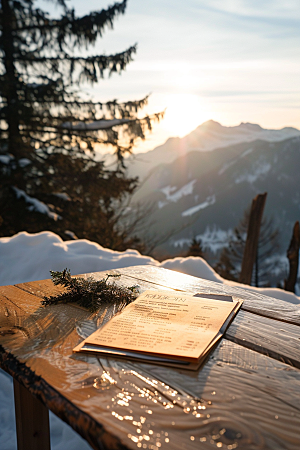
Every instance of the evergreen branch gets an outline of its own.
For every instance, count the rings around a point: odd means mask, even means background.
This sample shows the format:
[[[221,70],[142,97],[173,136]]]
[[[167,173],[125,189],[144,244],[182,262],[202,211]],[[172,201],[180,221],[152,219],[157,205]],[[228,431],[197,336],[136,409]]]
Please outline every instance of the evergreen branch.
[[[93,63],[102,64],[105,68],[109,68],[109,64],[118,64],[120,59],[120,62],[129,62],[131,61],[130,57],[132,53],[135,53],[137,48],[137,44],[131,46],[126,50],[115,54],[107,55],[95,55],[86,57],[78,56],[72,56],[66,53],[62,53],[57,56],[35,56],[35,52],[26,52],[26,55],[20,55],[17,62],[22,62],[24,61],[29,62],[32,64],[36,63],[43,64],[50,62],[61,62],[65,63],[66,61],[71,62]]]
[[[45,306],[63,303],[75,303],[95,313],[103,304],[118,304],[123,307],[135,300],[138,294],[138,290],[135,286],[127,287],[123,287],[119,286],[115,283],[108,283],[109,278],[118,278],[122,275],[114,274],[107,274],[106,277],[99,281],[96,281],[92,276],[85,279],[81,277],[71,277],[70,270],[66,269],[62,271],[50,271],[54,285],[60,285],[66,288],[65,292],[49,297],[45,296],[42,305]]]
[[[43,13],[40,9],[35,9],[30,18],[32,22],[23,23],[19,20],[14,31],[18,34],[31,31],[35,34],[38,29],[45,39],[47,32],[51,36],[54,32],[58,33],[58,40],[61,46],[65,43],[65,39],[71,35],[75,40],[74,43],[78,46],[88,43],[94,43],[98,36],[102,37],[105,27],[113,28],[113,22],[117,15],[124,14],[125,12],[127,0],[122,1],[99,11],[95,11],[87,15],[80,17],[76,17],[74,11],[68,7],[62,2],[66,13],[59,19],[51,19],[47,13]]]
[[[15,234],[20,225],[31,233],[41,229],[50,229],[65,239],[65,230],[72,230],[77,237],[92,240],[106,247],[121,251],[134,247],[143,251],[143,244],[136,234],[136,228],[128,227],[133,236],[126,233],[121,210],[124,199],[132,194],[137,184],[136,180],[129,178],[124,168],[124,153],[132,151],[136,139],[143,139],[157,116],[140,119],[139,111],[147,102],[147,96],[143,100],[120,103],[114,99],[106,103],[87,101],[88,94],[80,91],[81,81],[93,83],[110,74],[122,72],[134,56],[136,45],[118,54],[90,56],[90,53],[79,51],[83,46],[88,49],[105,30],[113,25],[114,19],[125,11],[126,0],[115,0],[113,5],[104,10],[90,13],[82,17],[76,17],[74,9],[67,7],[68,0],[50,0],[63,8],[61,17],[53,20],[48,12],[34,7],[35,0],[0,0],[0,141],[2,160],[0,171],[0,209],[3,220],[0,231],[0,235]],[[24,198],[18,200],[11,186],[15,186],[31,197],[40,200],[64,219],[60,223],[37,211],[29,210]],[[104,161],[100,164],[96,162],[96,148],[97,144],[110,147],[117,158],[113,168],[107,169]],[[50,193],[67,193],[71,201],[65,203]],[[99,121],[104,121],[105,128],[98,130]],[[68,121],[72,127],[63,127]],[[87,124],[84,130],[80,129],[83,123]]]

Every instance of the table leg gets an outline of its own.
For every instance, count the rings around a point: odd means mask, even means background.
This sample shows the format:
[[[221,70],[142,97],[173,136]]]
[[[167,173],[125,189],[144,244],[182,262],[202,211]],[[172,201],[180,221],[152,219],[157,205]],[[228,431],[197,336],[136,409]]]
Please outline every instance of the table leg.
[[[18,450],[50,450],[49,414],[48,409],[25,388],[18,382],[14,379],[14,395],[15,403],[16,425]]]

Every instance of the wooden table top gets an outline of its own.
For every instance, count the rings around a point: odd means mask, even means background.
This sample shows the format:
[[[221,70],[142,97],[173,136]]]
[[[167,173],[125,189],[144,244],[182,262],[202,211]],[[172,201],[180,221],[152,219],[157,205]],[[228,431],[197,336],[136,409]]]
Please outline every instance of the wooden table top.
[[[150,364],[73,354],[72,350],[85,337],[114,314],[114,307],[104,307],[95,315],[73,305],[41,306],[41,299],[60,290],[47,280],[0,287],[0,367],[9,373],[52,411],[71,426],[95,449],[205,449],[300,449],[300,307],[241,288],[232,287],[152,266],[136,266],[91,274],[97,279],[102,279],[106,273],[121,273],[120,279],[114,279],[117,283],[128,286],[139,285],[141,291],[148,289],[173,289],[190,293],[220,293],[242,298],[245,302],[224,337],[200,371],[194,372]]]

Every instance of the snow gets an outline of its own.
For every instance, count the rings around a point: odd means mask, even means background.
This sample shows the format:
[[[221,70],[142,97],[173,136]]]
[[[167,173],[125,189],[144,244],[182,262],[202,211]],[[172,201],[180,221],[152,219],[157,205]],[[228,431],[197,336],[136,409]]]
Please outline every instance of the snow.
[[[6,155],[0,155],[0,163],[7,165],[13,160],[15,159],[13,155],[8,154]],[[28,158],[21,158],[18,162],[19,166],[23,168],[32,163],[31,162]]]
[[[238,159],[235,159],[225,163],[221,169],[219,170],[218,174],[221,175],[229,168],[235,164],[237,160]]]
[[[253,148],[250,148],[246,150],[241,154],[240,158],[241,156],[241,158],[253,152]]]
[[[219,170],[218,174],[221,175],[230,167],[235,164],[238,160],[244,157],[253,152],[253,148],[248,148],[250,149],[245,150],[239,157],[234,159],[230,161],[225,163],[221,169]]]
[[[216,200],[215,194],[211,196],[207,197],[205,201],[200,204],[190,208],[182,212],[182,214],[181,214],[183,217],[190,216],[203,209],[204,209],[209,206],[214,204]]]
[[[125,252],[118,252],[103,248],[99,244],[84,240],[63,241],[59,236],[51,232],[43,232],[35,234],[30,234],[26,232],[21,232],[10,238],[0,238],[0,285],[7,285],[30,280],[38,280],[48,278],[50,275],[49,270],[62,270],[66,268],[70,269],[72,274],[76,274],[97,271],[114,269],[133,265],[150,264],[158,264],[155,260],[150,257],[140,255],[136,250],[128,250]]]
[[[11,155],[0,155],[0,163],[8,165],[13,158]]]
[[[21,158],[18,162],[20,167],[24,168],[25,167],[30,164],[31,164],[31,161],[27,158]]]
[[[95,121],[88,123],[82,122],[74,123],[70,122],[66,122],[62,124],[62,127],[66,129],[78,130],[82,130],[97,131],[103,129],[108,129],[113,127],[114,126],[121,125],[130,122],[130,120],[128,119],[114,119],[110,120],[101,120]]]
[[[177,189],[177,187],[168,185],[169,186],[165,186],[165,187],[160,189],[162,193],[164,193],[167,199],[169,199],[172,192],[176,191]]]
[[[149,174],[151,169],[162,164],[169,164],[179,158],[192,151],[196,151],[203,152],[212,151],[218,148],[224,148],[228,146],[244,143],[249,143],[259,140],[270,142],[278,142],[295,137],[300,137],[300,130],[290,127],[277,130],[271,129],[264,129],[257,124],[243,123],[237,126],[223,126],[219,123],[212,120],[209,120],[198,127],[188,135],[182,138],[170,138],[163,144],[147,152],[143,153],[143,159],[138,162],[132,159],[128,159],[126,164],[129,168],[132,174],[137,175],[142,180]]]
[[[208,280],[218,282],[222,284],[223,280],[202,258],[196,257],[186,257],[184,258],[178,257],[163,261],[161,266],[167,269],[173,270],[191,275],[196,277],[200,277]]]
[[[228,246],[228,240],[233,236],[233,232],[231,229],[223,230],[216,226],[207,226],[204,233],[196,235],[195,237],[197,240],[201,240],[202,247],[204,251],[208,250],[215,254],[219,251]],[[191,239],[182,238],[174,241],[172,244],[175,248],[178,247],[189,246],[191,243]]]
[[[69,230],[65,230],[64,232],[70,239],[77,240],[78,238],[75,233]]]
[[[5,372],[0,369],[0,439],[0,450],[17,450],[17,444],[15,426],[15,413],[13,405],[13,387],[12,378]],[[84,439],[83,439],[70,427],[64,423],[52,413],[50,412],[49,417],[50,421],[51,439],[51,450],[91,450],[91,448]]]
[[[27,87],[34,89],[36,89],[40,87],[43,87],[47,84],[45,83],[29,83],[28,82]]]
[[[88,240],[64,241],[54,233],[46,231],[41,233],[31,234],[23,231],[12,237],[0,238],[0,285],[14,284],[29,281],[49,278],[49,271],[69,268],[73,274],[101,271],[135,265],[150,264],[181,272],[225,284],[241,286],[239,284],[222,279],[202,258],[194,257],[169,259],[160,263],[152,258],[141,254],[135,250],[130,249],[124,252],[118,252],[110,250]],[[0,450],[15,450],[17,447],[15,429],[15,420],[13,404],[13,386],[11,377],[4,372],[0,370]],[[50,412],[51,446],[52,450],[87,450],[91,447],[68,426]],[[300,306],[300,298],[293,294],[276,288],[257,288],[243,286],[248,289]]]
[[[246,123],[241,123],[240,125],[231,127],[223,126],[220,123],[210,120],[201,125],[191,133],[193,140],[198,139],[201,144],[201,148],[194,147],[193,150],[210,151],[218,147],[222,147],[237,144],[243,142],[252,142],[259,139],[271,142],[278,142],[293,137],[298,137],[300,134],[300,130],[293,128],[284,128],[279,130],[269,129],[265,129],[256,124]]]
[[[13,187],[14,190],[16,194],[17,198],[24,198],[26,202],[32,205],[28,207],[28,210],[33,211],[37,211],[41,213],[46,214],[52,219],[56,221],[56,220],[61,219],[61,216],[53,212],[51,212],[46,204],[42,202],[35,198],[31,197],[25,193],[26,192],[22,190],[15,187]]]
[[[241,183],[245,181],[252,184],[253,183],[260,177],[265,174],[268,173],[271,168],[271,164],[270,164],[266,162],[264,163],[257,163],[256,167],[253,173],[246,173],[242,174],[236,178],[235,183],[237,184]]]
[[[71,200],[70,196],[66,193],[56,193],[52,194],[59,198],[65,201],[71,201]]]
[[[197,180],[195,179],[188,183],[177,190],[177,187],[168,185],[163,188],[159,190],[166,196],[166,200],[164,201],[160,201],[158,202],[158,206],[160,209],[164,206],[170,202],[176,202],[185,196],[190,195],[193,193],[194,185],[195,184]]]
[[[21,232],[11,237],[0,238],[0,285],[9,285],[28,281],[45,279],[50,277],[50,270],[62,270],[66,268],[70,269],[72,274],[76,274],[109,270],[136,265],[154,265],[178,271],[210,280],[232,285],[230,281],[220,278],[203,258],[192,257],[168,259],[160,263],[151,257],[142,255],[137,250],[129,249],[123,252],[114,251],[103,247],[96,243],[83,239],[64,241],[57,235],[49,231],[45,231],[34,234]],[[285,291],[278,289],[262,288],[258,291],[273,297],[287,299]],[[217,229],[207,229],[203,236],[211,239],[214,235],[222,242],[225,231]],[[290,301],[300,304],[300,298],[292,294]],[[247,286],[247,288],[256,291],[257,288]]]

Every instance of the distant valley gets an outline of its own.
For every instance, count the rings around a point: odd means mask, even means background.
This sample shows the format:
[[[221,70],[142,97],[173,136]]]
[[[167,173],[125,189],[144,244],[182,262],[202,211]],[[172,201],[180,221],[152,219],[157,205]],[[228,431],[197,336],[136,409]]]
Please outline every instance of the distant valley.
[[[216,256],[221,249],[226,245],[228,236],[238,224],[246,208],[250,206],[252,198],[259,193],[268,192],[264,216],[273,218],[274,225],[280,230],[280,252],[284,254],[289,244],[293,226],[296,220],[300,220],[300,185],[299,181],[300,163],[300,131],[294,128],[284,128],[280,130],[265,130],[258,125],[242,124],[237,127],[224,127],[210,120],[185,137],[169,139],[165,144],[144,155],[144,164],[149,160],[148,166],[144,165],[141,174],[143,179],[140,187],[134,197],[134,201],[144,205],[151,204],[153,209],[146,234],[153,237],[169,235],[168,239],[159,245],[155,255],[174,256],[186,252],[192,238],[196,237],[201,239],[205,250]],[[129,163],[130,174],[134,172],[138,165]]]

